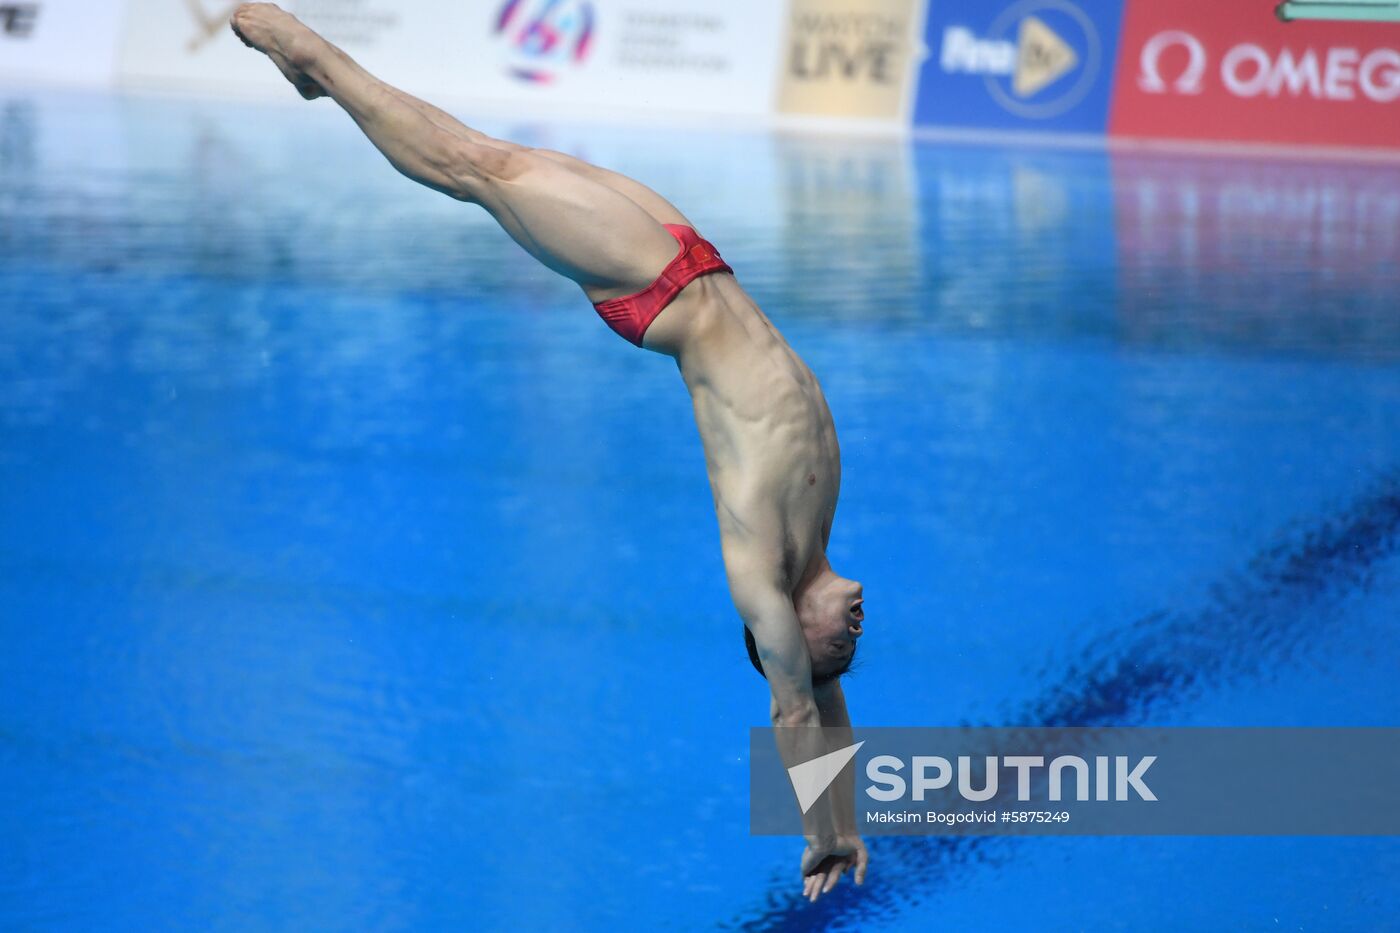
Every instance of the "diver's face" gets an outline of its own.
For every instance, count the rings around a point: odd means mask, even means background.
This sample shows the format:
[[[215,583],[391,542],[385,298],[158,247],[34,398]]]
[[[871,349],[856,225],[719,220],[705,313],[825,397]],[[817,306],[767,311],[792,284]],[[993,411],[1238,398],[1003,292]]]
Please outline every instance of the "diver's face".
[[[848,667],[856,649],[856,643],[863,633],[863,590],[860,583],[833,575],[833,579],[816,592],[808,593],[798,614],[812,661],[813,677],[829,676],[834,672]]]

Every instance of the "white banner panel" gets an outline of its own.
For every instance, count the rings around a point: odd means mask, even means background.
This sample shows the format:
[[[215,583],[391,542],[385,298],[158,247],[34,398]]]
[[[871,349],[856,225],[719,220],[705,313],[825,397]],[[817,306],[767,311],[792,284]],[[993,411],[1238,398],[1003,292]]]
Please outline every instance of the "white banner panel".
[[[763,115],[773,111],[784,25],[784,3],[747,0],[503,0],[477,6],[490,12],[473,27],[491,54],[474,58],[469,67],[475,93],[500,99],[557,103],[583,107],[603,105],[662,112],[698,112]]]
[[[425,0],[285,0],[284,6],[382,78],[427,98],[474,99],[554,107],[729,114],[772,113],[784,27],[784,4],[739,0],[479,0],[449,4]],[[236,4],[222,0],[131,0],[120,66],[123,80],[258,89],[284,84],[279,73],[236,40],[227,28],[227,18]]]
[[[227,20],[238,4],[229,0],[128,0],[128,14],[118,73],[124,82],[163,84],[197,89],[213,86],[242,90],[286,89],[288,94],[295,94],[273,65],[245,46],[230,31]],[[432,78],[441,67],[454,39],[465,30],[467,4],[445,4],[422,0],[286,0],[281,5],[373,69],[391,62],[395,71],[381,75],[387,80],[402,84]]]
[[[89,0],[0,0],[0,74],[54,83],[103,86],[112,83],[125,5],[124,0],[93,2]]]

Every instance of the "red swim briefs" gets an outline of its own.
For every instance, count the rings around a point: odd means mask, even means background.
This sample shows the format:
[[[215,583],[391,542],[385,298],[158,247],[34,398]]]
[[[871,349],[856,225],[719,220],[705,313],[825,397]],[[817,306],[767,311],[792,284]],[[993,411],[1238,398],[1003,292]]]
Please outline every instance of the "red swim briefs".
[[[649,326],[685,286],[700,276],[717,272],[733,272],[710,243],[699,236],[693,228],[683,225],[665,224],[665,228],[680,244],[679,252],[649,287],[635,294],[595,304],[596,311],[614,331],[637,346],[641,346],[643,336]]]

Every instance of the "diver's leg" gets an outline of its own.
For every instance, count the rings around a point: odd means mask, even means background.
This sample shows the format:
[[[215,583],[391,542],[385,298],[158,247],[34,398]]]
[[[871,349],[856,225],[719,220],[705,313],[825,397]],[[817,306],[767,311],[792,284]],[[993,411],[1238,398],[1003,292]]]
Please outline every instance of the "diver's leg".
[[[555,161],[566,168],[620,193],[638,205],[659,223],[694,226],[674,205],[649,187],[630,177],[561,152],[536,149],[537,154]]]
[[[648,212],[620,192],[535,151],[446,128],[291,16],[270,3],[239,6],[231,23],[244,42],[268,55],[306,97],[329,96],[345,110],[396,169],[413,180],[458,199],[483,205],[519,244],[546,265],[578,282],[595,302],[639,291],[649,285],[676,253],[676,242]]]
[[[528,147],[492,137],[463,123],[444,111],[397,88],[389,87],[390,92],[425,116],[439,127],[470,141],[510,150],[531,151],[587,178],[619,192],[637,204],[660,223],[693,226],[677,208],[656,192],[633,178],[599,166],[562,152]]]

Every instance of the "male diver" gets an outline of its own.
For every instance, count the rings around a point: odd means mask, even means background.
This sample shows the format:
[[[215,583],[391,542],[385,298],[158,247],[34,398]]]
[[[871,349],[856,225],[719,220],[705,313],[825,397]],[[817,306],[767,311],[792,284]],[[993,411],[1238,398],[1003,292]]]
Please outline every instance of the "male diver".
[[[516,242],[544,265],[576,282],[609,326],[636,346],[674,357],[693,403],[715,504],[730,595],[745,625],[750,657],[770,686],[772,720],[777,728],[781,758],[789,767],[849,744],[850,724],[839,678],[849,668],[863,627],[862,587],[832,571],[825,554],[840,489],[840,457],[833,421],[817,380],[736,280],[730,267],[674,206],[638,181],[557,152],[534,149],[489,137],[372,76],[340,50],[274,4],[249,2],[232,13],[231,28],[244,43],[268,56],[306,100],[328,96],[344,109],[396,169],[418,183],[486,210]],[[825,795],[802,819],[807,845],[801,863],[804,896],[814,900],[850,869],[858,885],[864,880],[869,857],[856,829],[849,793]]]

